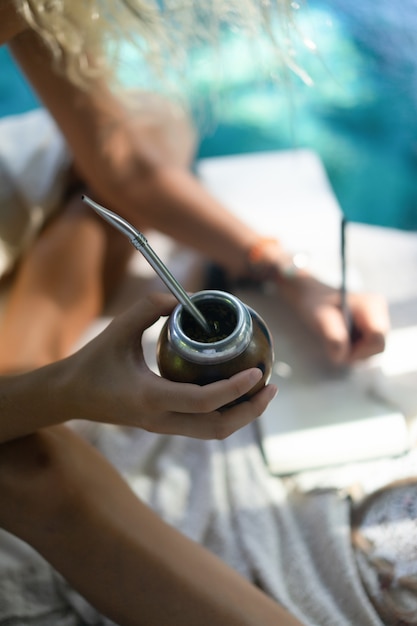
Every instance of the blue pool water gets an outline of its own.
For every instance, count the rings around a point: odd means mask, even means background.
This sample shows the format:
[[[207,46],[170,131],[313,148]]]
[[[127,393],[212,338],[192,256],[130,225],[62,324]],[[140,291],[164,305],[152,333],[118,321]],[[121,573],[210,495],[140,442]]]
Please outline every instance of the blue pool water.
[[[319,152],[344,213],[352,220],[412,230],[417,228],[417,5],[416,0],[380,0],[375,14],[375,3],[370,0],[354,3],[349,0],[310,0],[308,9],[303,9],[302,38],[313,39],[317,46],[315,54],[303,46],[297,51],[299,63],[314,81],[312,87],[293,77],[288,85],[264,75],[260,80],[258,68],[237,36],[225,41],[222,56],[228,61],[222,69],[224,78],[216,81],[215,98],[208,96],[214,81],[204,50],[198,51],[198,61],[191,73],[189,98],[202,132],[200,157],[301,147],[309,147]],[[15,68],[7,50],[0,48],[0,115],[26,111],[39,105],[35,97]]]

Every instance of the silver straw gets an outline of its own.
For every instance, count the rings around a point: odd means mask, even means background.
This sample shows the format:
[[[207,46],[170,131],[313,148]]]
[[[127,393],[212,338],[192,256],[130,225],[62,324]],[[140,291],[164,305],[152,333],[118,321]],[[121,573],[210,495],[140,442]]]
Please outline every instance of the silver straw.
[[[92,208],[103,218],[128,238],[132,244],[146,259],[171,292],[207,333],[211,335],[211,329],[208,323],[202,314],[192,301],[186,292],[151,247],[144,235],[123,218],[95,202],[84,194],[81,199]]]

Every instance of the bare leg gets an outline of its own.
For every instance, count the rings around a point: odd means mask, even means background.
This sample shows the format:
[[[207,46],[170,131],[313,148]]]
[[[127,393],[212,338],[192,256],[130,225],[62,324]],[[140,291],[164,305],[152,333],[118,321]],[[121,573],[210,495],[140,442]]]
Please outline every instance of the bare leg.
[[[14,282],[4,318],[0,320],[0,373],[33,368],[66,356],[89,323],[100,313],[105,300],[116,286],[125,268],[132,249],[122,236],[106,224],[81,202],[81,191],[72,196],[55,219],[35,243],[22,262]],[[126,114],[134,118],[137,135],[143,149],[157,156],[161,163],[173,163],[185,169],[189,167],[193,157],[195,145],[195,133],[186,115],[168,101],[154,94],[143,92],[135,92],[130,103],[126,102]],[[140,229],[145,227],[139,214],[134,224]]]
[[[35,243],[22,262],[13,285],[4,318],[0,322],[0,372],[29,369],[66,356],[89,323],[100,313],[105,300],[116,286],[124,270],[133,249],[123,237],[99,218],[82,203],[80,191],[72,196],[58,215]],[[147,93],[135,93],[129,114],[136,120],[136,130],[145,150],[152,152],[161,162],[174,163],[184,168],[189,167],[193,157],[195,142],[195,135],[189,120],[178,108],[156,95]],[[139,214],[134,224],[141,229]]]
[[[11,289],[4,317],[0,322],[0,371],[11,371],[33,368],[66,356],[87,325],[99,314],[106,298],[115,287],[124,270],[131,251],[127,242],[82,204],[81,193],[75,193],[63,210],[43,232],[22,261]]]
[[[0,524],[33,546],[83,595],[101,612],[123,626],[147,625],[218,626],[300,626],[299,622],[274,602],[199,545],[189,540],[162,521],[136,497],[121,477],[101,455],[65,427],[54,427],[22,439],[3,444],[0,456]],[[30,524],[27,517],[21,510],[30,510]]]

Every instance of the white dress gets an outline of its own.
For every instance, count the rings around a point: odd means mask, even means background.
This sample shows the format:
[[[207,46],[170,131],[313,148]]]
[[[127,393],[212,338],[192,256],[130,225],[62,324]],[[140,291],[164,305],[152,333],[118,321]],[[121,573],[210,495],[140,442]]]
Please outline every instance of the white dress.
[[[250,424],[224,441],[204,441],[175,436],[163,436],[128,428],[80,422],[73,424],[79,432],[93,443],[119,469],[138,496],[170,524],[205,546],[291,611],[307,626],[382,626],[383,622],[368,595],[359,573],[357,554],[351,542],[351,503],[347,493],[334,488],[302,494],[288,488],[286,482],[269,474],[259,448],[256,427]],[[111,622],[102,617],[77,593],[31,548],[3,532],[0,536],[0,626],[79,626],[83,624],[108,626]],[[393,476],[404,471],[393,462]]]
[[[71,157],[63,138],[49,114],[43,108],[27,113],[0,119],[0,277],[12,269],[15,262],[39,231],[47,218],[57,209],[65,188]]]

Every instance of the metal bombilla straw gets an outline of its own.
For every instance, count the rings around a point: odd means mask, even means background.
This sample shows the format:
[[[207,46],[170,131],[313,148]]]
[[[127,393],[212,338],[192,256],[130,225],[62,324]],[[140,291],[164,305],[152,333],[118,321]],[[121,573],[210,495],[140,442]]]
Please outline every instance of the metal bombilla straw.
[[[84,194],[81,199],[92,208],[104,219],[128,238],[132,244],[146,259],[171,292],[207,333],[211,335],[212,329],[202,314],[192,301],[186,292],[154,251],[143,234],[131,225],[128,221],[97,203]]]

